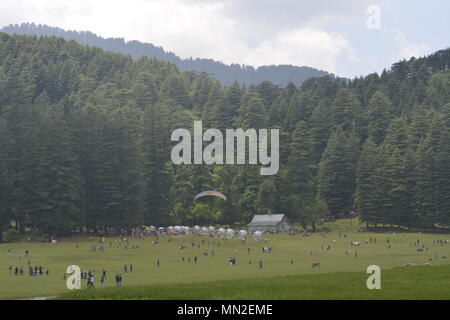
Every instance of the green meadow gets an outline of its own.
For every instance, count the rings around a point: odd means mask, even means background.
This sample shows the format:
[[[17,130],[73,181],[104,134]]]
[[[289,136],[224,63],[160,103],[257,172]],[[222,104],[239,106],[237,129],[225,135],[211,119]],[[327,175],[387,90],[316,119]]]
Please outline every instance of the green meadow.
[[[449,298],[447,276],[450,272],[450,258],[450,248],[448,244],[441,245],[435,239],[450,240],[450,235],[414,233],[377,233],[357,232],[355,227],[350,231],[341,230],[344,224],[332,225],[334,231],[326,234],[316,233],[309,237],[291,236],[284,234],[265,234],[265,240],[256,241],[249,237],[244,245],[237,237],[229,240],[188,235],[159,237],[159,244],[152,244],[153,237],[142,239],[129,238],[129,245],[139,245],[140,249],[125,249],[123,245],[117,248],[115,243],[116,237],[106,238],[105,251],[89,251],[89,245],[98,245],[100,237],[78,238],[78,249],[72,239],[65,239],[59,247],[48,243],[6,243],[0,245],[0,299],[57,296],[68,293],[67,298],[196,299],[249,298],[253,299],[352,298]],[[82,270],[96,270],[95,284],[96,288],[74,292],[68,290],[63,276],[68,265],[79,265]],[[366,288],[366,267],[374,264],[380,266],[382,274],[382,290],[376,293]],[[32,277],[27,274],[28,259],[32,266],[41,266],[50,272],[49,276],[44,275]],[[16,276],[8,270],[9,266],[14,266],[24,265],[25,272],[23,276]],[[107,271],[106,289],[98,289],[102,268]],[[115,289],[114,277],[117,272],[123,275],[122,289]],[[123,273],[124,264],[133,264],[133,272]],[[411,243],[418,241],[424,251],[419,253]],[[236,257],[236,265],[230,266],[227,260],[231,257]],[[271,253],[262,253],[263,246],[271,247]],[[350,241],[362,242],[359,247],[352,247]],[[320,262],[320,269],[311,269],[314,262]],[[371,243],[365,243],[369,238],[377,239]],[[408,263],[415,263],[413,267],[403,267]],[[189,249],[178,249],[182,245],[186,245]],[[29,250],[29,257],[24,256],[25,250]],[[263,268],[259,268],[259,261],[263,262]],[[388,239],[393,243],[388,249]],[[155,264],[159,258],[160,268]],[[83,279],[83,289],[87,285]],[[194,263],[195,255],[198,260]]]
[[[137,299],[202,300],[224,300],[229,299],[244,300],[248,299],[257,300],[274,300],[278,299],[291,300],[305,299],[314,300],[328,299],[337,300],[349,299],[353,300],[380,299],[450,299],[450,265],[442,265],[440,266],[418,266],[407,268],[399,268],[389,269],[382,272],[382,284],[380,290],[368,290],[366,286],[367,275],[363,272],[335,272],[331,273],[294,275],[255,279],[204,282],[192,284],[158,284],[123,288],[89,289],[75,291],[61,295],[59,299]]]

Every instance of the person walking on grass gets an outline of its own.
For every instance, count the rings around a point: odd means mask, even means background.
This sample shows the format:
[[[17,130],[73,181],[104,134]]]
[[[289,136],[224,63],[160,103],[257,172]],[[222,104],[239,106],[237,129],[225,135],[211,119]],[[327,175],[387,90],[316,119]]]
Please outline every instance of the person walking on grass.
[[[102,275],[100,281],[100,288],[104,288],[105,277]]]
[[[160,261],[158,257],[157,262],[157,268],[161,267],[160,266]]]

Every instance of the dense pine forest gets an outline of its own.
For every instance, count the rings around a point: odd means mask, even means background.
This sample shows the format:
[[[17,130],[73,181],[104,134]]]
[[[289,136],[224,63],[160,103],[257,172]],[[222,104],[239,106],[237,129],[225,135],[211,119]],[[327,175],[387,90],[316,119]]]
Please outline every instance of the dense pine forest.
[[[395,63],[389,70],[346,81],[328,76],[308,79],[299,88],[291,83],[283,88],[266,81],[245,88],[237,83],[224,86],[205,73],[180,70],[172,63],[148,57],[138,59],[54,37],[35,37],[0,33],[0,234],[35,233],[56,236],[81,231],[97,232],[143,225],[200,224],[240,225],[248,223],[253,214],[264,212],[285,213],[293,221],[312,228],[321,219],[355,212],[369,225],[399,225],[407,227],[431,227],[450,223],[450,48],[426,57]],[[274,176],[261,176],[256,165],[172,165],[170,133],[177,128],[192,128],[194,120],[203,120],[203,128],[280,128],[280,172]],[[194,202],[193,198],[198,192],[210,189],[222,191],[228,200],[208,199]]]
[[[258,84],[263,81],[270,81],[275,84],[282,86],[286,86],[290,81],[299,86],[307,79],[314,77],[319,77],[329,75],[327,72],[304,66],[300,67],[291,65],[278,65],[262,66],[258,68],[236,64],[227,65],[221,62],[210,59],[191,58],[187,59],[182,59],[175,54],[149,43],[143,43],[139,41],[126,41],[122,38],[111,38],[105,39],[91,32],[67,31],[61,28],[44,25],[31,23],[24,23],[19,25],[10,25],[3,27],[0,31],[10,34],[18,34],[36,36],[54,36],[63,38],[67,40],[74,40],[79,43],[102,48],[114,52],[130,55],[136,59],[145,56],[155,57],[155,58],[168,61],[176,65],[180,70],[185,71],[192,70],[206,73],[211,76],[220,81],[222,85],[229,85],[236,81],[243,85],[247,85]]]

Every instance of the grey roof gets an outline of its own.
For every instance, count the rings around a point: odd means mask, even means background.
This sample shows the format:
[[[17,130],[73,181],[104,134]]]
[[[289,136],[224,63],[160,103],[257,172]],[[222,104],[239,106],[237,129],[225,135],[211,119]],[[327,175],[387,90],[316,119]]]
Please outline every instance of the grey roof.
[[[285,215],[283,214],[273,214],[269,215],[255,215],[252,220],[248,225],[249,226],[269,225],[275,225],[282,221]]]

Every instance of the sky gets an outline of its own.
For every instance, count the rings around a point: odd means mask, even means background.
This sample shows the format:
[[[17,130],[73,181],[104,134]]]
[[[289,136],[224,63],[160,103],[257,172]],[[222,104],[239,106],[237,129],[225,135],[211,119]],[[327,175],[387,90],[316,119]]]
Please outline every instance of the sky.
[[[151,43],[173,52],[182,58],[210,58],[228,64],[234,63],[254,66],[288,64],[313,67],[350,78],[381,71],[397,61],[427,55],[438,50],[450,47],[450,0],[307,0],[121,0],[0,0],[0,27],[27,22],[54,26],[69,30],[90,31],[104,37],[117,37]]]

